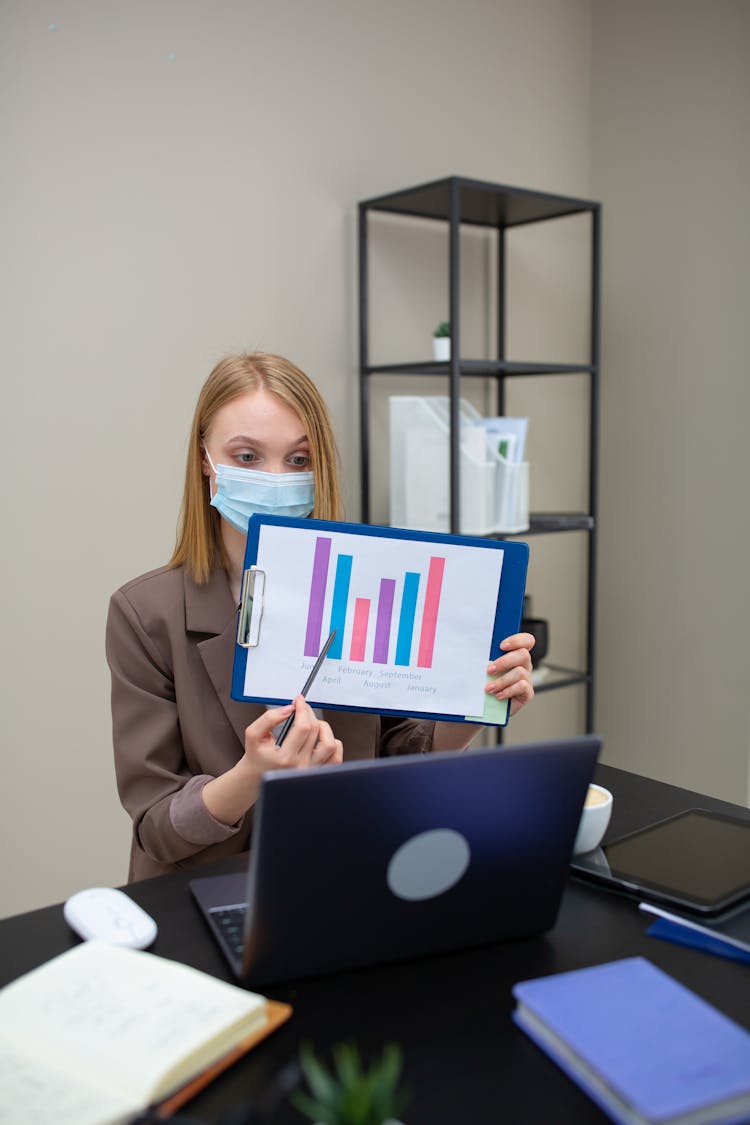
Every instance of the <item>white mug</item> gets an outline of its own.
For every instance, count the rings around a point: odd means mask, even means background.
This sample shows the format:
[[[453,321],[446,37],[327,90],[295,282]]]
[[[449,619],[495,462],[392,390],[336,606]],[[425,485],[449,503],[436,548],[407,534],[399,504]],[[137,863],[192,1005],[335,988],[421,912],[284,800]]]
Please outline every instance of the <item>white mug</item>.
[[[611,792],[603,787],[595,784],[590,784],[588,790],[573,849],[573,855],[581,854],[592,851],[598,847],[608,826],[611,815],[613,803],[613,797]]]

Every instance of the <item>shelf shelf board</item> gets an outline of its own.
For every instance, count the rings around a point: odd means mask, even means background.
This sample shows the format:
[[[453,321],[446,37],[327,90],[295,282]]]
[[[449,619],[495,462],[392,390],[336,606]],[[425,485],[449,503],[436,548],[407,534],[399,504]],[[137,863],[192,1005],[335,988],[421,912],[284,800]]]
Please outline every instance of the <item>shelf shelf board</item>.
[[[556,512],[554,513],[531,513],[529,529],[519,532],[500,532],[472,535],[473,537],[491,540],[522,539],[528,535],[560,532],[581,531],[591,531],[594,527],[595,519],[586,513],[580,512]],[[394,527],[390,524],[379,522],[371,526],[386,528]],[[435,530],[434,534],[445,534]]]
[[[526,534],[542,534],[563,531],[591,531],[594,527],[594,520],[592,516],[586,513],[572,512],[554,512],[550,513],[531,513],[529,530]]]
[[[551,512],[549,513],[531,513],[529,517],[529,527],[523,531],[517,532],[493,533],[487,534],[484,538],[499,539],[511,539],[522,538],[532,535],[562,532],[581,531],[592,531],[596,523],[592,516],[584,512]]]
[[[546,663],[541,666],[545,671],[545,678],[539,682],[534,684],[534,693],[540,693],[565,687],[577,685],[584,685],[589,683],[591,679],[590,674],[583,671]]]
[[[532,376],[556,374],[594,374],[595,366],[585,364],[571,364],[490,360],[458,360],[459,375],[481,377],[502,375],[515,376]],[[363,368],[363,375],[383,374],[425,375],[429,376],[440,375],[447,376],[451,374],[451,361],[425,361],[396,364],[369,365]]]
[[[446,178],[363,201],[360,206],[365,211],[377,211],[446,221],[450,219],[452,187],[457,187],[459,195],[459,222],[467,224],[496,227],[508,227],[599,210],[599,204],[588,200],[533,191],[456,176]]]

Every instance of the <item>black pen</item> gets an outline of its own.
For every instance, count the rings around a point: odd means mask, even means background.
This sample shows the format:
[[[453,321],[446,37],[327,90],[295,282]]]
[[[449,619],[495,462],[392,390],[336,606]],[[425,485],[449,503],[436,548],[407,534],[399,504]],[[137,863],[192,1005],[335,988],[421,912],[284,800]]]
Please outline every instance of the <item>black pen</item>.
[[[336,628],[330,634],[323,647],[300,693],[305,698],[317,674],[320,669],[334,639],[336,634]],[[295,715],[295,711],[292,712],[285,721],[276,739],[276,745],[281,746],[293,723]]]

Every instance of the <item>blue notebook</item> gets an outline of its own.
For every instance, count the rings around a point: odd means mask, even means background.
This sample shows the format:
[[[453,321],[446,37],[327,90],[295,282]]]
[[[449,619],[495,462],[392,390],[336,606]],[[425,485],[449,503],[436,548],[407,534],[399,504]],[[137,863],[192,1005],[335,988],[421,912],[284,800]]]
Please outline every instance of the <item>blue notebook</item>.
[[[629,1125],[679,1125],[688,1121],[693,1125],[737,1125],[750,1119],[750,1033],[645,959],[636,957],[520,983],[512,990],[517,1003],[513,1019],[604,1111],[613,1121]]]

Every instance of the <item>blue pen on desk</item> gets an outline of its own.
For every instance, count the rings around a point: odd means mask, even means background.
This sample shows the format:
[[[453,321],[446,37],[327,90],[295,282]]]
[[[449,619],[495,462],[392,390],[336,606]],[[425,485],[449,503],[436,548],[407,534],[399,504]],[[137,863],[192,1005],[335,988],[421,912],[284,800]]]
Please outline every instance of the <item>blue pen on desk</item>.
[[[300,693],[305,698],[331,646],[336,634],[336,629],[334,629],[326,640],[314,665]],[[293,723],[295,715],[294,710],[285,721],[276,739],[276,745],[281,746]]]

